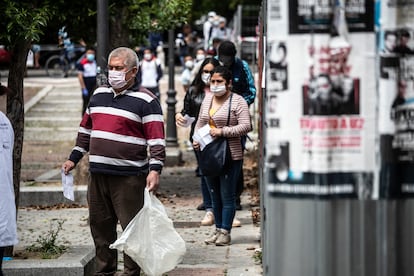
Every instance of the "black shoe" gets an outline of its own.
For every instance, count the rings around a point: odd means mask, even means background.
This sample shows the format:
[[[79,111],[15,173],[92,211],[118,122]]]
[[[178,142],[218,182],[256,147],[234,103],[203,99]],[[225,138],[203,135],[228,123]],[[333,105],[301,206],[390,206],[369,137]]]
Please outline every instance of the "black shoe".
[[[205,210],[205,206],[204,203],[202,203],[198,205],[196,209],[201,211],[204,210]]]
[[[239,196],[237,199],[236,197],[236,208],[234,209],[238,210],[242,210],[241,201]]]

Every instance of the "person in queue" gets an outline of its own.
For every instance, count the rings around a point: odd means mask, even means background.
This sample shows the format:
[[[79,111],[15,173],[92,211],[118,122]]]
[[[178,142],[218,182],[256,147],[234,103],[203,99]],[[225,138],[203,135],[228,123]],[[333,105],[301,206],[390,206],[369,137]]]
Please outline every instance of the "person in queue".
[[[195,121],[191,125],[189,138],[191,142],[193,142],[192,135],[193,137],[195,124],[197,120],[201,104],[206,94],[210,93],[210,83],[211,73],[214,68],[219,65],[219,61],[211,57],[206,59],[201,63],[200,69],[185,96],[182,111],[177,113],[175,117],[177,126],[183,127],[187,125],[187,120],[185,116],[186,114],[190,117],[194,117]],[[210,192],[208,188],[205,176],[201,175],[197,167],[197,175],[199,175],[201,179],[201,190],[203,202],[196,208],[199,210],[205,210],[206,212],[204,217],[201,222],[201,225],[206,226],[214,225],[214,216],[213,212]]]
[[[214,244],[218,246],[226,245],[230,245],[232,224],[236,210],[236,192],[239,176],[242,171],[243,149],[241,141],[243,136],[252,130],[251,120],[249,110],[247,103],[242,96],[232,92],[230,88],[232,84],[232,75],[230,70],[223,66],[217,66],[212,72],[210,83],[210,89],[211,93],[206,95],[201,105],[198,119],[195,128],[196,131],[206,125],[211,125],[210,134],[213,138],[221,136],[226,137],[228,140],[231,156],[231,160],[229,169],[219,176],[206,176],[207,183],[210,188],[216,228],[213,234],[209,238],[205,240],[205,244]],[[200,142],[193,140],[193,146],[195,150],[200,150]],[[230,107],[229,125],[227,121]]]
[[[231,90],[235,93],[241,95],[245,100],[249,106],[254,103],[256,95],[256,89],[253,75],[246,61],[236,57],[237,52],[235,44],[231,41],[227,40],[221,42],[218,46],[218,58],[221,64],[230,69],[232,76],[232,86]],[[244,178],[242,173],[238,181],[236,201],[236,210],[242,210],[241,201],[241,195],[244,189]],[[243,148],[245,147],[247,136],[244,136],[242,139]]]
[[[95,275],[114,275],[117,270],[117,251],[108,247],[117,239],[117,224],[119,220],[123,230],[144,205],[144,189],[154,192],[158,188],[161,171],[165,160],[165,140],[163,116],[161,106],[155,95],[148,90],[140,87],[136,79],[139,64],[137,55],[133,50],[125,47],[120,47],[113,50],[108,56],[108,77],[109,87],[99,87],[94,92],[81,122],[75,146],[68,159],[62,164],[62,169],[65,174],[69,173],[81,159],[85,153],[89,151],[89,160],[90,182],[88,186],[88,198],[90,227],[95,246],[96,254],[95,260],[96,268]],[[124,270],[122,275],[140,275],[140,267],[128,255],[124,254]]]

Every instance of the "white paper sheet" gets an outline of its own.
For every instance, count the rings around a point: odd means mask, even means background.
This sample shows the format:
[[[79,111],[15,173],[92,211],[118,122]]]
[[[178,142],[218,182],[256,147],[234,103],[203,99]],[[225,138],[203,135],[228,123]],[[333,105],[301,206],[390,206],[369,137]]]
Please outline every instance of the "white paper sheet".
[[[187,113],[186,115],[185,113],[184,118],[186,121],[186,122],[183,126],[183,127],[187,127],[191,126],[191,124],[195,121],[195,117],[190,117]]]
[[[205,146],[211,142],[212,142],[213,138],[210,134],[210,130],[211,128],[208,124],[204,126],[196,131],[195,132],[193,136],[193,140],[198,142],[200,145],[200,150],[203,150]]]
[[[74,192],[73,177],[72,173],[65,174],[63,170],[61,172],[62,185],[63,189],[63,193],[64,197],[70,200],[74,201]]]

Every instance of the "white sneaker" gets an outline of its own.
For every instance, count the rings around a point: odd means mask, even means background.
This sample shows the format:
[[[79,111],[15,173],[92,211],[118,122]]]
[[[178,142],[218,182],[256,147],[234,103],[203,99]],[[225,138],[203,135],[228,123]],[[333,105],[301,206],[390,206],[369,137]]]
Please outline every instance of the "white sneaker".
[[[232,223],[232,227],[241,227],[241,223],[240,220],[239,220],[236,218],[234,218]]]
[[[213,212],[209,211],[207,211],[204,217],[201,222],[201,225],[204,226],[210,226],[214,224],[215,220],[214,221],[214,216]]]

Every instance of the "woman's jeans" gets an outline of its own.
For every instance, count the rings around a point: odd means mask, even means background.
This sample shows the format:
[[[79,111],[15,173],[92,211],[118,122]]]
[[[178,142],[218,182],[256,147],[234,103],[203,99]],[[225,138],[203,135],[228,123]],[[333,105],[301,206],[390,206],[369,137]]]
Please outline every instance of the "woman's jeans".
[[[212,202],[213,210],[215,218],[215,222],[216,228],[220,229],[224,229],[230,232],[232,227],[232,223],[235,215],[235,209],[236,189],[238,181],[242,168],[242,160],[232,160],[229,170],[223,175],[211,177],[206,177],[208,185],[211,191]]]

